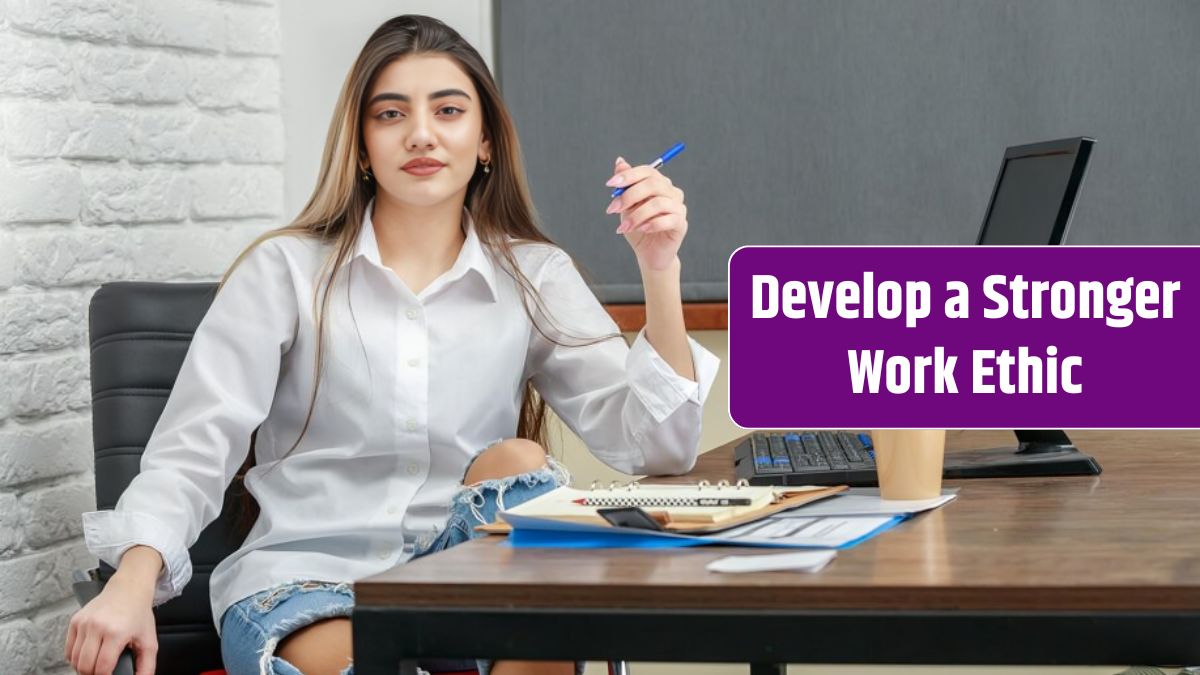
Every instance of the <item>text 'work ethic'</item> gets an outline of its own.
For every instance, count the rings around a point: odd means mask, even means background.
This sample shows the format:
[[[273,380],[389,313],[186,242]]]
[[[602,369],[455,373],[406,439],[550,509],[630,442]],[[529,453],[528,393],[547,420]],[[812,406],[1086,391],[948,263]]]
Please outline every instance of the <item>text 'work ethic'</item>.
[[[1083,385],[1077,372],[1083,362],[1080,356],[1058,357],[1057,346],[1050,345],[1044,357],[1031,354],[1027,347],[1020,347],[1015,356],[1008,350],[977,349],[972,351],[971,392],[975,394],[1055,394],[1061,391],[1068,394],[1083,394]],[[856,394],[877,394],[884,390],[893,394],[917,393],[958,394],[955,372],[959,357],[947,355],[944,347],[937,346],[930,356],[885,355],[884,350],[849,350],[848,355],[852,391]],[[931,378],[932,388],[926,384]]]

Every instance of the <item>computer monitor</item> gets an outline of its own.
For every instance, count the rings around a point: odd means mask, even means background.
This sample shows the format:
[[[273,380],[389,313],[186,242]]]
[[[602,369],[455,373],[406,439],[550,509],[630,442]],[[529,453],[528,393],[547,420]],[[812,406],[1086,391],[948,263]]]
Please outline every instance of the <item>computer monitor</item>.
[[[1095,140],[1079,137],[1011,147],[1006,150],[976,243],[980,245],[1057,245],[1064,242]],[[1100,463],[1075,447],[1066,433],[1060,430],[1014,430],[1018,442],[1016,446],[961,450],[945,454],[944,478],[985,478],[1039,476],[1096,475],[1101,472]],[[786,444],[788,432],[772,441],[772,433],[758,432],[737,446],[734,452],[736,476],[755,484],[848,484],[852,486],[877,485],[877,475],[871,459],[871,466],[815,467],[810,464],[781,469],[774,463],[778,443]],[[755,453],[768,446],[772,455],[764,469]]]
[[[1010,147],[1006,150],[977,239],[977,245],[1058,245],[1065,241],[1095,140],[1086,136]],[[1015,448],[997,448],[960,457],[981,475],[1007,476],[1016,475],[1098,475],[1101,470],[1096,460],[1078,451],[1062,430],[1013,430],[1020,444]]]
[[[1095,140],[1086,136],[1010,147],[1006,150],[976,243],[983,245],[1018,245],[1061,244],[1065,239]]]

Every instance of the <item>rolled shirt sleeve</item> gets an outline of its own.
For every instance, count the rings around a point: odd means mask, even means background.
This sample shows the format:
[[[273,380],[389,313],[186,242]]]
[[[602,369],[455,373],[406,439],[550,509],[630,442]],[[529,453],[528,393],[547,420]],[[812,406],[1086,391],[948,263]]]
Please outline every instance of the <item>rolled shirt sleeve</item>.
[[[179,595],[192,575],[192,567],[188,550],[179,534],[171,531],[164,522],[150,514],[124,510],[119,505],[117,509],[82,513],[84,537],[88,550],[101,560],[116,568],[122,556],[128,549],[138,545],[148,546],[159,552],[164,562],[164,567],[156,583],[153,604],[157,605]]]
[[[545,264],[538,287],[542,302],[536,314],[539,329],[534,330],[529,360],[530,377],[536,389],[569,428],[579,436],[595,456],[614,469],[629,474],[681,474],[692,468],[698,455],[703,406],[718,370],[719,359],[688,336],[696,382],[677,374],[646,339],[644,328],[628,346],[614,321],[587,286],[569,257],[557,249]],[[616,333],[614,338],[595,340]]]
[[[125,551],[138,544],[152,547],[163,556],[164,566],[155,591],[155,606],[180,594],[193,573],[187,549],[198,539],[200,532],[220,514],[225,492],[248,453],[250,436],[269,413],[280,371],[282,354],[289,350],[297,325],[297,305],[287,263],[275,238],[256,245],[230,275],[197,328],[167,402],[142,455],[139,473],[121,495],[115,509],[83,513],[85,545],[98,558],[116,567]]]

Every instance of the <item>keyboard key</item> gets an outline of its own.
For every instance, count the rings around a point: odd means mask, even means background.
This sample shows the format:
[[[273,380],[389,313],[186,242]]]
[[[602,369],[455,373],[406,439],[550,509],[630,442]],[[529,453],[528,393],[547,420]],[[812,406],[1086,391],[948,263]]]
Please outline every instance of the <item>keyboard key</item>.
[[[767,440],[772,456],[778,456],[787,452],[781,438],[777,436],[770,436]]]
[[[760,444],[757,443],[752,445],[752,453],[756,467],[766,466],[770,466],[773,464],[770,452]]]
[[[843,452],[848,454],[849,452],[854,450],[853,444],[847,435],[840,433],[835,436],[836,440]]]
[[[802,444],[806,453],[810,455],[822,455],[819,444],[815,435],[811,434],[805,434],[802,438]]]

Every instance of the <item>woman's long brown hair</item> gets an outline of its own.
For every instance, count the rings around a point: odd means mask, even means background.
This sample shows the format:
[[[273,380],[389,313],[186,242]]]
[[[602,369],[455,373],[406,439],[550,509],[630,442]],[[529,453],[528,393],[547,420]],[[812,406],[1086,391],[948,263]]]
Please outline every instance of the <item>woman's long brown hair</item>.
[[[418,15],[402,15],[386,21],[370,36],[352,67],[339,94],[321,160],[319,176],[311,198],[292,223],[259,236],[235,260],[222,279],[217,292],[235,268],[255,246],[272,237],[289,235],[316,238],[333,246],[319,273],[327,276],[316,288],[312,302],[317,322],[317,332],[314,386],[306,419],[298,438],[284,456],[294,451],[308,430],[320,387],[325,337],[325,316],[335,279],[356,245],[366,210],[376,191],[375,180],[362,180],[358,162],[365,154],[361,122],[365,101],[378,74],[393,61],[412,54],[438,54],[453,58],[471,79],[481,98],[484,134],[491,142],[491,173],[484,173],[480,164],[468,184],[465,201],[482,244],[500,257],[501,268],[518,283],[523,292],[525,312],[540,333],[557,344],[563,344],[547,334],[536,315],[554,323],[542,303],[541,298],[516,263],[509,236],[520,242],[554,243],[541,231],[528,187],[515,127],[488,67],[475,49],[458,33],[437,19]],[[527,380],[515,434],[545,446],[546,405]],[[258,517],[259,507],[244,487],[240,492],[235,534],[240,542]],[[250,440],[250,453],[238,474],[240,480],[255,462],[254,433]],[[579,346],[622,335],[615,333],[572,344]]]

